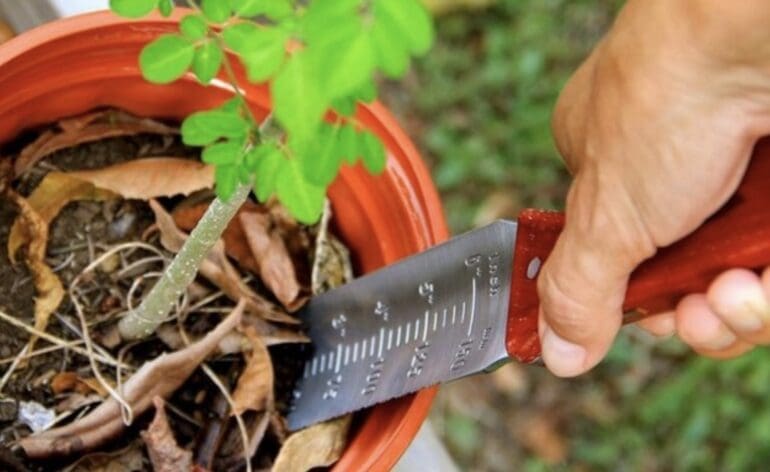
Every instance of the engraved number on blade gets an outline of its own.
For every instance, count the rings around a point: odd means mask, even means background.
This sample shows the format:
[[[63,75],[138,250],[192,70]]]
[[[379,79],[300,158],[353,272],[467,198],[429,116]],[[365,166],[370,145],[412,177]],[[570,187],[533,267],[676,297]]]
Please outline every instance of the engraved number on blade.
[[[383,367],[385,362],[384,358],[380,357],[370,364],[369,368],[369,372],[366,378],[366,386],[363,388],[361,393],[364,395],[369,395],[373,394],[376,390],[378,386],[383,371]]]

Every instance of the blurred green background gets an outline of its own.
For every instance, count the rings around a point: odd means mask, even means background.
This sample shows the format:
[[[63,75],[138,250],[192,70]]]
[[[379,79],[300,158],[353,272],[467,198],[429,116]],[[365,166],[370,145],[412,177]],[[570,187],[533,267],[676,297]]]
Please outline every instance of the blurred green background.
[[[632,327],[626,328],[606,361],[589,374],[573,381],[556,379],[541,368],[509,364],[485,378],[458,381],[443,388],[432,412],[432,422],[463,470],[484,471],[537,470],[765,470],[770,459],[770,352],[763,348],[734,361],[717,362],[699,358],[674,339],[660,341]],[[623,1],[610,0],[425,0],[436,16],[437,42],[433,50],[418,63],[405,81],[385,84],[382,100],[394,110],[429,162],[453,232],[459,232],[501,217],[514,217],[524,205],[559,209],[569,181],[550,137],[550,114],[561,86],[609,26]]]

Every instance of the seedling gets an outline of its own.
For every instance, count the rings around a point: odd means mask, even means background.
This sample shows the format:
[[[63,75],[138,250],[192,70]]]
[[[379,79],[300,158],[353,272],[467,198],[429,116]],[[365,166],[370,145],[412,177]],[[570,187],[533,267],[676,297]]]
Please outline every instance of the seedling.
[[[379,139],[356,120],[357,103],[374,101],[376,95],[375,74],[397,79],[406,73],[410,57],[426,53],[433,40],[433,28],[430,16],[417,0],[187,0],[193,11],[180,20],[179,33],[162,35],[145,47],[138,58],[141,70],[148,82],[168,84],[191,72],[204,85],[222,76],[236,95],[218,108],[194,113],[183,121],[181,131],[184,144],[203,147],[202,160],[215,167],[216,197],[162,277],[139,306],[120,321],[120,332],[126,339],[149,335],[166,319],[172,307],[197,274],[197,268],[252,191],[261,202],[275,196],[298,221],[308,224],[316,222],[322,213],[327,187],[333,182],[343,163],[354,164],[360,160],[369,172],[380,173],[385,169],[385,150]],[[250,112],[232,63],[233,58],[243,64],[249,83],[271,82],[272,114],[261,122]],[[157,9],[167,17],[174,9],[172,0],[110,0],[112,11],[128,18],[140,18]]]

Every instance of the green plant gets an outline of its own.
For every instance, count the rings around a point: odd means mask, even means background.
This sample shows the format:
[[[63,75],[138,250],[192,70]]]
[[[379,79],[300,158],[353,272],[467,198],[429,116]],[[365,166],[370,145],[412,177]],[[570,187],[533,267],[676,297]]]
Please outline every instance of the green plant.
[[[275,195],[300,222],[315,223],[322,212],[326,191],[344,162],[352,164],[360,159],[369,172],[380,173],[385,167],[385,150],[376,136],[362,127],[355,116],[357,102],[371,102],[376,97],[375,74],[379,72],[388,77],[400,77],[406,72],[410,56],[425,54],[433,40],[433,26],[430,18],[418,0],[187,0],[193,11],[180,20],[179,33],[162,35],[145,47],[138,58],[145,79],[158,85],[172,82],[191,71],[203,85],[210,83],[222,69],[236,96],[217,108],[195,113],[184,119],[181,130],[184,143],[204,147],[202,161],[214,165],[217,197],[165,274],[136,310],[120,321],[121,334],[132,339],[150,333],[166,318],[168,311],[194,277],[198,265],[252,190],[261,202]],[[271,82],[272,115],[261,122],[252,114],[241,91],[231,58],[239,59],[250,82]],[[157,9],[164,15],[171,15],[174,4],[169,0],[110,0],[112,11],[130,18],[139,18]]]

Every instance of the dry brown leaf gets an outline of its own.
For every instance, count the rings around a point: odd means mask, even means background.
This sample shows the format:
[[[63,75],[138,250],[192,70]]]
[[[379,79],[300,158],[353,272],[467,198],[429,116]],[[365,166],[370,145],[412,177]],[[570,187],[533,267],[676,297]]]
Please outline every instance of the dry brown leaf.
[[[273,467],[272,472],[304,472],[317,467],[326,467],[337,461],[344,450],[351,421],[351,415],[317,424],[290,435],[279,452]]]
[[[82,378],[75,372],[68,371],[57,373],[51,380],[50,386],[55,395],[66,392],[74,392],[84,395],[96,392],[100,397],[105,397],[108,392],[95,378]]]
[[[125,448],[117,451],[104,453],[104,452],[89,454],[81,458],[76,462],[62,471],[64,472],[139,472],[145,470],[144,463],[144,456],[142,449],[141,442],[137,440]]]
[[[292,259],[282,238],[275,232],[270,229],[269,216],[254,213],[242,212],[238,217],[249,247],[259,267],[260,278],[282,304],[290,311],[296,310],[298,306],[297,300],[299,295],[300,289]]]
[[[311,289],[313,294],[319,294],[349,282],[353,279],[353,274],[350,254],[347,248],[329,232],[329,224],[332,216],[330,204],[327,199],[317,231],[311,276]]]
[[[177,130],[154,120],[136,117],[121,111],[108,111],[95,112],[63,120],[58,123],[60,130],[56,131],[49,130],[40,135],[37,139],[22,150],[15,164],[15,173],[17,177],[44,157],[56,151],[81,144],[100,140],[104,138],[135,135],[143,133],[164,134],[175,134]]]
[[[141,432],[141,436],[145,443],[149,457],[155,472],[167,472],[188,471],[192,469],[192,453],[179,447],[170,428],[165,410],[165,402],[161,397],[156,397],[152,400],[156,410],[154,418],[147,430]]]
[[[282,344],[301,343],[307,343],[311,341],[307,336],[295,329],[287,328],[266,322],[262,319],[254,315],[246,314],[244,317],[244,325],[253,326],[256,331],[266,346],[270,346]]]
[[[47,233],[49,224],[67,204],[73,201],[84,200],[100,201],[116,197],[116,195],[108,191],[96,188],[90,183],[83,181],[65,173],[57,172],[50,172],[46,176],[27,199],[30,208],[39,215],[41,223]],[[8,253],[10,261],[14,261],[16,252],[25,244],[30,241],[30,234],[23,224],[22,215],[20,215],[13,224],[8,241]]]
[[[254,274],[259,274],[259,267],[246,242],[246,239],[238,217],[241,213],[260,213],[260,207],[249,200],[248,199],[239,210],[235,218],[232,219],[223,233],[222,238],[224,241],[226,253],[242,268]],[[189,232],[194,228],[208,207],[209,202],[192,206],[178,207],[174,209],[173,214],[174,220],[176,224],[181,230]]]
[[[241,373],[232,396],[233,400],[233,414],[242,415],[246,410],[261,411],[266,410],[271,411],[274,407],[274,371],[270,355],[266,347],[253,328],[247,326],[245,333],[249,340],[252,348],[246,359],[246,365]]]
[[[265,319],[284,323],[295,324],[300,323],[297,319],[290,316],[268,301],[257,294],[242,281],[239,273],[229,261],[225,253],[224,242],[220,239],[214,246],[199,267],[200,274],[220,289],[233,301],[245,300],[247,305],[247,311],[257,314]],[[150,200],[150,206],[155,216],[157,225],[161,236],[161,243],[167,250],[175,253],[179,251],[188,235],[177,227],[172,216],[156,201]]]
[[[78,380],[79,376],[76,372],[60,372],[54,376],[50,383],[50,387],[54,394],[59,394],[65,392],[74,390]]]
[[[68,172],[49,172],[28,198],[30,205],[40,216],[47,227],[68,203],[81,200],[100,201],[120,196],[124,198],[145,200],[160,197],[166,197],[182,194],[186,195],[198,190],[211,187],[214,182],[212,168],[197,161],[177,158],[149,158],[132,160],[95,170]],[[29,240],[17,220],[12,227],[8,242],[8,254],[12,261],[17,250]]]
[[[146,363],[123,385],[122,396],[131,406],[137,417],[151,406],[153,397],[166,397],[178,388],[217,346],[223,337],[240,324],[244,307],[244,303],[239,303],[232,313],[219,323],[216,328],[200,340],[179,351],[162,355],[150,362]],[[125,428],[121,416],[120,405],[112,396],[86,416],[70,424],[21,439],[19,443],[30,458],[45,458],[82,452],[103,444],[117,435]]]
[[[188,195],[196,191],[212,187],[214,183],[214,168],[195,160],[170,157],[154,157],[132,160],[95,170],[88,170],[68,172],[70,176],[90,183],[98,188],[111,191],[127,199],[136,199],[145,200],[161,197],[169,197],[177,195]]]
[[[18,206],[19,212],[17,220],[20,230],[27,235],[28,248],[25,254],[26,263],[32,274],[36,291],[34,315],[34,327],[40,331],[44,331],[47,325],[51,314],[60,304],[64,296],[64,289],[59,278],[45,262],[45,255],[48,238],[48,226],[27,200],[9,188],[5,188],[5,193],[10,200]],[[29,342],[29,351],[31,351],[37,338],[33,336]],[[10,252],[8,257],[13,260]]]

